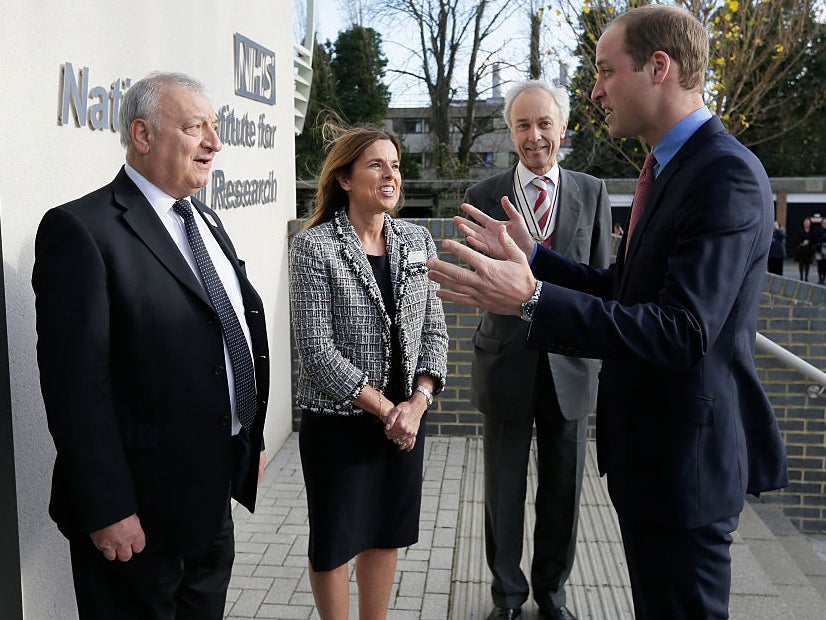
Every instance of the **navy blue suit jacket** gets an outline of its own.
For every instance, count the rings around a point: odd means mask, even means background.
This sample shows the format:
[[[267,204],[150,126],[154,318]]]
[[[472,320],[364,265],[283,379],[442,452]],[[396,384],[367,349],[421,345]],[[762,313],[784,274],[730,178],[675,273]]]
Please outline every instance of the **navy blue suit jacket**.
[[[780,488],[787,484],[786,455],[774,414],[757,376],[753,360],[758,305],[765,281],[765,267],[773,226],[773,200],[768,178],[758,158],[727,133],[716,116],[702,125],[658,175],[625,257],[625,238],[618,246],[618,262],[603,270],[576,263],[541,247],[531,266],[538,278],[546,280],[528,337],[529,346],[565,354],[603,359],[597,406],[597,443],[600,471],[607,475],[611,498],[621,517],[666,522],[680,528],[696,528],[741,512],[745,494]]]

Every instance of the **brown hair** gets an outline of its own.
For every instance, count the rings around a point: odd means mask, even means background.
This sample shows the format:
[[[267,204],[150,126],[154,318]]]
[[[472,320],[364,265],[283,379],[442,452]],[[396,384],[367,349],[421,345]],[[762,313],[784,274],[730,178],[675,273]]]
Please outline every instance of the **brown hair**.
[[[396,134],[372,127],[361,127],[346,129],[334,125],[326,124],[323,129],[325,136],[333,134],[331,146],[318,179],[314,209],[304,228],[308,229],[330,220],[338,209],[349,204],[348,196],[338,181],[338,176],[347,176],[351,174],[353,164],[371,144],[380,140],[388,140],[394,145],[398,157],[401,158],[401,144]]]
[[[655,51],[663,51],[678,64],[681,85],[684,89],[702,93],[709,57],[709,37],[703,25],[689,12],[679,7],[649,4],[631,10],[615,18],[608,27],[619,24],[625,27],[624,48],[634,61],[634,71],[640,71]]]

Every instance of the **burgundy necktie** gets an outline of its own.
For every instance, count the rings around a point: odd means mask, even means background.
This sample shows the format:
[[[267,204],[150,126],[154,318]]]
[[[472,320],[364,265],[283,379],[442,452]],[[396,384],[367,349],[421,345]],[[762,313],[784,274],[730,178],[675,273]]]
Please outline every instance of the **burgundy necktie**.
[[[639,176],[632,202],[630,218],[626,240],[625,251],[627,256],[627,254],[633,232],[644,210],[649,192],[654,180],[654,166],[658,163],[652,152],[649,152],[645,160]]]
[[[539,233],[543,234],[545,227],[549,220],[553,212],[553,207],[549,193],[547,184],[549,180],[545,177],[537,177],[532,180],[532,184],[538,189],[538,196],[533,208]],[[542,245],[546,247],[551,247],[552,235],[548,235],[548,237],[542,241]]]

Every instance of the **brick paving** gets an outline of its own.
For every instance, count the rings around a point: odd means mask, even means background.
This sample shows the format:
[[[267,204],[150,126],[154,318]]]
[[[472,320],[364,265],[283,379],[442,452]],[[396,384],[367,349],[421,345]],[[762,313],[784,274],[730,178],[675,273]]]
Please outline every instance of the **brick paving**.
[[[483,620],[492,607],[483,542],[484,499],[482,446],[479,437],[427,437],[419,543],[400,551],[388,616],[389,620]],[[267,467],[255,515],[238,506],[233,513],[236,526],[236,558],[227,604],[225,620],[273,619],[317,620],[307,573],[308,530],[303,479],[298,452],[298,435],[292,434]],[[773,505],[746,505],[733,543],[731,617],[735,620],[761,620],[780,617],[804,620],[826,618],[826,564]],[[581,504],[577,557],[568,585],[568,607],[582,620],[624,620],[633,618],[631,598],[617,522],[602,479],[597,476],[593,443],[589,443]],[[529,477],[525,532],[533,532],[532,498],[535,492],[536,473],[532,462]],[[358,618],[355,582],[351,571],[350,618]],[[523,620],[539,620],[535,604],[530,600],[523,608]],[[526,540],[522,567],[529,575],[530,543]]]

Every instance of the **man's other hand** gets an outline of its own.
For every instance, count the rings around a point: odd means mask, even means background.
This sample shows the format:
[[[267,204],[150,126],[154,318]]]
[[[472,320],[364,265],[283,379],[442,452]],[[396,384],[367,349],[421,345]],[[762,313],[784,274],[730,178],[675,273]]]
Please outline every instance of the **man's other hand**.
[[[134,514],[126,518],[89,534],[97,549],[101,551],[106,559],[112,561],[116,559],[122,562],[129,561],[134,553],[139,553],[143,551],[146,543],[143,530],[138,515]]]

